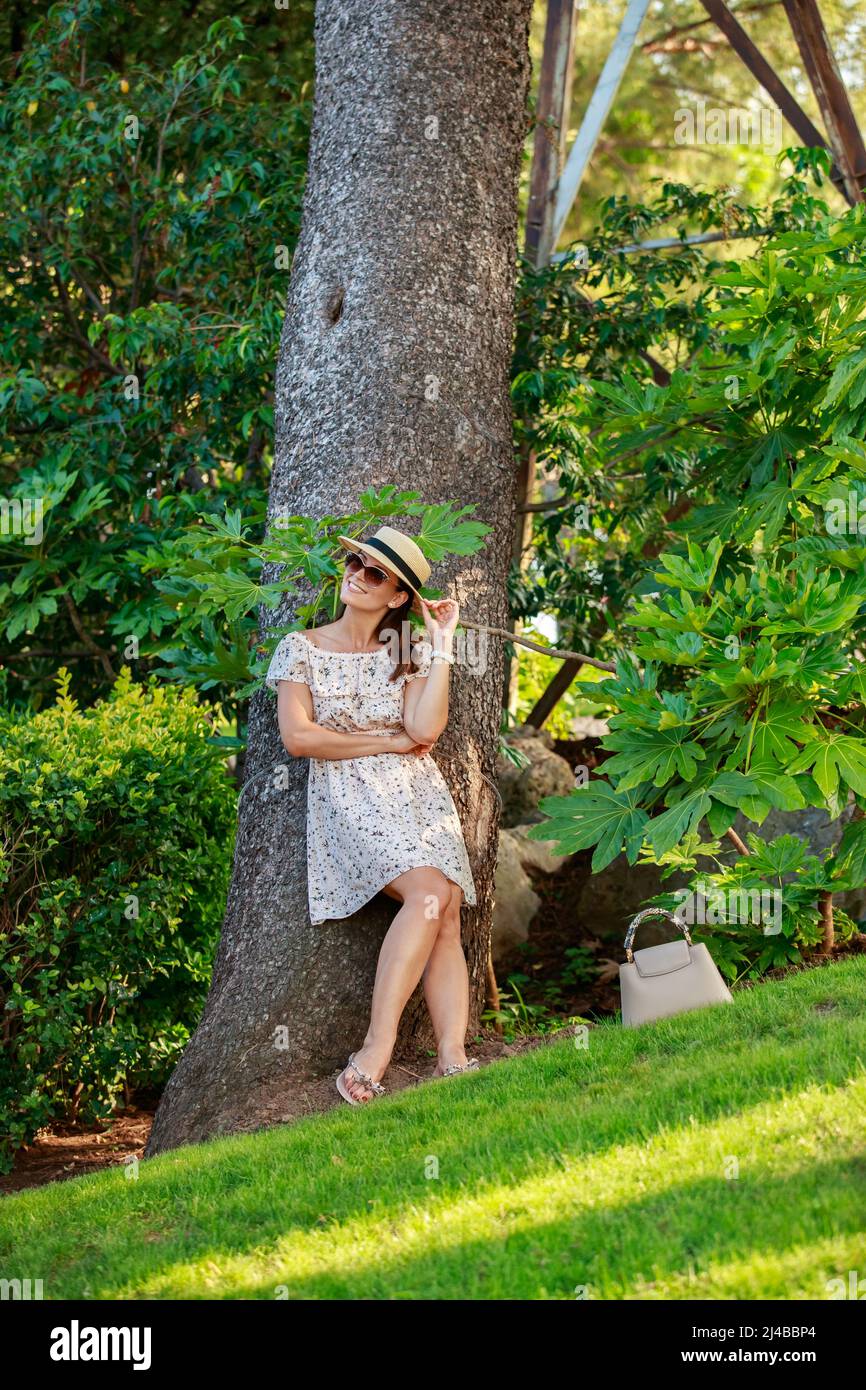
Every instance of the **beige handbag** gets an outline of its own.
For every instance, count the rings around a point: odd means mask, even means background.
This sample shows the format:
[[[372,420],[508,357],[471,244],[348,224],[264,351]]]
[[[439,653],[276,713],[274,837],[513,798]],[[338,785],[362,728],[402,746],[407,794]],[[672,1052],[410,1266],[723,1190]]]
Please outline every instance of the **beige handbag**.
[[[631,922],[625,940],[626,963],[620,965],[620,978],[623,1027],[634,1027],[646,1022],[722,1002],[732,1002],[731,994],[704,944],[693,944],[687,926],[673,914],[663,909],[651,907],[639,913]],[[683,934],[684,938],[635,951],[632,946],[637,928],[648,916],[665,916]]]

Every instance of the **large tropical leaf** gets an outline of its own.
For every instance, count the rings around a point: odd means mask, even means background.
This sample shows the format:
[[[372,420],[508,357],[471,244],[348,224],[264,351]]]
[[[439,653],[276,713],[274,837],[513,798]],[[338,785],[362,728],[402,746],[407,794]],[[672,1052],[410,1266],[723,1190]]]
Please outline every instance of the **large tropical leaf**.
[[[670,850],[684,837],[697,827],[700,821],[709,811],[711,804],[709,792],[704,788],[698,788],[686,795],[659,816],[652,819],[647,827],[646,834],[657,859]]]
[[[596,779],[566,797],[547,797],[540,802],[540,809],[548,815],[549,819],[528,829],[527,835],[529,839],[554,841],[565,854],[596,846],[592,861],[592,872],[599,872],[624,850],[630,863],[634,864],[637,860],[648,815],[640,806],[641,787],[625,791],[614,789],[603,779]]]
[[[689,737],[690,730],[686,724],[678,727],[663,729],[622,729],[607,735],[604,741],[605,748],[619,750],[614,757],[606,761],[604,767],[605,774],[616,778],[617,790],[628,790],[645,781],[650,781],[657,787],[666,786],[675,775],[686,781],[691,781],[696,775],[698,762],[706,757],[704,749]]]
[[[812,775],[824,795],[831,798],[837,790],[840,781],[860,795],[866,795],[866,741],[853,736],[822,729],[802,751],[789,770],[793,772],[807,771],[811,769]]]

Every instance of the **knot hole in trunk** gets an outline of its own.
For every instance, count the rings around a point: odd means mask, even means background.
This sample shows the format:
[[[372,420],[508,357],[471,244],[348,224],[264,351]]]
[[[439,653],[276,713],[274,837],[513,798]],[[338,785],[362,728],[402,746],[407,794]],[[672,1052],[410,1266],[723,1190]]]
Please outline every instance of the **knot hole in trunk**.
[[[338,287],[331,292],[326,301],[324,315],[327,323],[333,326],[338,323],[342,316],[345,296],[345,289],[342,287]]]

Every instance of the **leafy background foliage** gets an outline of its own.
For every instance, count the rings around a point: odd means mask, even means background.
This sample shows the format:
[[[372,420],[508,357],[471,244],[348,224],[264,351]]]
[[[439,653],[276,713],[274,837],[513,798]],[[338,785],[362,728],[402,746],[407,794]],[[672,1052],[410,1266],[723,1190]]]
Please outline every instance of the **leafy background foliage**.
[[[125,1090],[164,1082],[188,1040],[203,1007],[225,901],[234,834],[236,790],[225,774],[222,754],[209,740],[210,726],[192,691],[135,683],[125,670],[108,699],[82,710],[69,694],[69,672],[61,671],[56,703],[35,715],[0,714],[4,758],[0,770],[0,1008],[4,1044],[0,1050],[0,1171],[9,1166],[11,1152],[54,1117],[100,1119]]]
[[[616,711],[603,746],[615,753],[588,787],[544,805],[553,818],[532,833],[574,847],[596,846],[592,866],[598,870],[623,851],[634,864],[643,846],[656,864],[679,847],[681,869],[718,849],[695,838],[703,826],[715,837],[730,833],[738,809],[759,828],[771,811],[821,807],[834,819],[857,808],[838,853],[788,864],[804,911],[788,912],[776,952],[766,947],[758,957],[765,966],[790,957],[789,944],[814,945],[818,907],[835,893],[863,882],[866,755],[862,706],[866,668],[862,653],[866,568],[859,507],[866,494],[866,267],[863,256],[866,221],[861,206],[839,219],[822,213],[810,229],[778,233],[758,255],[717,275],[718,303],[708,310],[708,340],[687,370],[675,369],[667,386],[646,385],[627,374],[619,385],[594,381],[592,399],[601,402],[591,445],[599,462],[626,453],[649,469],[681,459],[691,479],[687,511],[669,527],[668,547],[645,570],[626,606],[623,623],[634,635],[615,677],[599,686]],[[770,850],[752,841],[751,862],[741,873],[757,873]],[[836,526],[839,502],[853,526]]]
[[[486,533],[469,508],[383,488],[343,517],[292,517],[265,536],[276,349],[301,206],[311,106],[313,0],[228,14],[220,0],[186,0],[140,11],[131,3],[71,0],[34,15],[18,0],[3,14],[6,89],[0,115],[4,334],[0,344],[0,497],[47,499],[42,543],[0,533],[0,697],[8,757],[0,788],[7,810],[0,866],[12,913],[3,950],[5,1029],[19,1041],[18,1072],[0,1081],[0,1109],[25,1094],[15,1142],[62,1109],[95,1116],[130,1078],[164,1074],[200,1005],[230,855],[232,784],[218,759],[244,743],[247,706],[291,598],[293,619],[307,625],[336,603],[335,533],[409,518],[430,561],[477,549]],[[833,897],[866,881],[862,533],[827,522],[857,509],[866,489],[863,222],[859,212],[835,217],[822,152],[713,148],[713,189],[700,185],[702,151],[669,145],[676,107],[700,98],[710,55],[717,103],[744,105],[756,95],[738,60],[716,42],[698,0],[675,0],[642,39],[570,227],[586,244],[539,272],[524,263],[518,287],[513,382],[516,455],[538,474],[529,547],[508,581],[512,612],[526,627],[553,618],[561,645],[616,660],[613,678],[580,676],[556,708],[548,727],[566,736],[575,712],[612,716],[600,777],[546,806],[539,837],[592,852],[595,870],[622,854],[690,877],[695,891],[772,888],[784,892],[782,932],[767,938],[758,924],[716,924],[704,933],[728,976],[768,969],[853,928]],[[770,810],[820,807],[848,823],[834,853],[816,856],[795,836],[761,837]],[[616,8],[596,3],[580,32],[572,124],[611,43]],[[864,88],[850,0],[821,4],[857,104]],[[171,885],[112,844],[130,830],[157,846],[178,800],[188,807],[170,834]],[[528,715],[560,664],[522,652],[517,717]],[[784,76],[797,63],[780,6],[761,15],[762,44]],[[710,231],[732,239],[719,245],[625,255],[621,248],[652,236]],[[153,913],[130,929],[117,904],[133,884],[149,893]],[[735,857],[727,852],[737,808],[751,823]]]
[[[270,464],[274,364],[290,261],[298,231],[310,108],[308,82],[263,68],[261,48],[233,17],[182,34],[200,41],[175,61],[118,57],[110,48],[118,33],[116,8],[86,0],[53,8],[26,49],[0,118],[4,250],[12,268],[4,294],[5,331],[0,351],[0,494],[46,498],[45,540],[36,548],[4,533],[0,553],[0,660],[7,674],[7,698],[37,704],[50,697],[58,660],[69,664],[75,690],[87,699],[105,691],[137,641],[141,676],[154,669],[163,648],[175,644],[174,610],[143,572],[137,555],[241,501],[253,512],[264,503]],[[237,645],[228,634],[228,661],[238,661]]]

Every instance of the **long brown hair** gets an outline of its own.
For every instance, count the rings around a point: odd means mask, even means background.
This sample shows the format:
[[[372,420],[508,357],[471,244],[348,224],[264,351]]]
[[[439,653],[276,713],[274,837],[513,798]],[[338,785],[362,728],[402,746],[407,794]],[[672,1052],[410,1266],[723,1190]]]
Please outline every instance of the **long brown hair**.
[[[391,641],[399,657],[407,656],[408,660],[397,660],[393,666],[388,681],[393,682],[404,674],[413,674],[419,669],[412,657],[411,645],[419,630],[412,627],[409,620],[415,601],[415,595],[410,591],[400,608],[387,608],[376,630],[376,636],[382,642]],[[345,611],[346,605],[342,604],[340,615]]]

